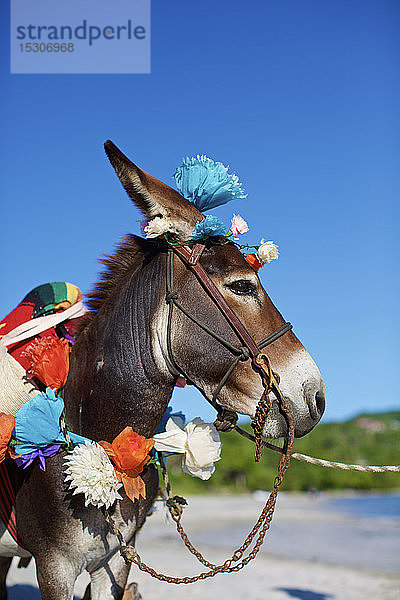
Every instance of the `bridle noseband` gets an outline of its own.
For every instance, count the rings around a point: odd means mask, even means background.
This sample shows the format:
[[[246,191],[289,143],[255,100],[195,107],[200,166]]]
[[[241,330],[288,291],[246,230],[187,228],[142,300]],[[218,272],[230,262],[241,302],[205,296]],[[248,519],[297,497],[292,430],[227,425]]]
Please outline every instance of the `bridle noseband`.
[[[261,458],[262,438],[262,433],[271,407],[270,392],[274,394],[285,414],[288,421],[288,436],[293,438],[294,432],[293,417],[289,406],[281,392],[275,375],[272,370],[268,356],[261,351],[292,329],[292,325],[287,322],[257,344],[237,315],[232,309],[200,263],[199,260],[205,248],[204,244],[196,243],[192,249],[179,244],[169,245],[167,249],[166,276],[166,301],[169,306],[167,326],[167,346],[168,358],[178,374],[182,374],[188,379],[184,371],[177,363],[173,354],[171,336],[173,309],[175,307],[185,314],[190,320],[228,349],[236,357],[221,379],[211,400],[202,392],[206,399],[217,411],[218,415],[214,424],[220,431],[229,431],[235,426],[238,416],[235,412],[223,408],[218,402],[218,396],[236,367],[240,363],[251,359],[252,367],[260,376],[264,387],[264,391],[257,406],[256,412],[252,424],[255,433],[256,445],[256,462]],[[174,253],[178,256],[187,268],[193,272],[199,282],[224,316],[243,344],[239,349],[223,338],[199,320],[179,302],[179,297],[174,288]]]

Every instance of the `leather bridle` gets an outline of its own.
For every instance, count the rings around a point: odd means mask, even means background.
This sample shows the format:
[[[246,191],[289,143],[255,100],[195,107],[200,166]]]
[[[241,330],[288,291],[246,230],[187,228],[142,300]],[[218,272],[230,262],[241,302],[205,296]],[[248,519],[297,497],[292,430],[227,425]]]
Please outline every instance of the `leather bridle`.
[[[222,407],[218,402],[218,396],[239,362],[251,361],[253,369],[260,375],[264,387],[264,391],[257,406],[256,412],[252,424],[255,433],[256,451],[256,461],[261,457],[262,433],[271,407],[270,392],[274,394],[288,421],[288,432],[293,430],[293,417],[289,406],[280,391],[277,379],[273,372],[267,355],[261,351],[293,328],[288,321],[264,339],[257,343],[249,333],[237,315],[232,309],[200,263],[199,260],[206,246],[197,242],[192,248],[178,244],[169,244],[167,249],[166,270],[166,301],[169,306],[167,326],[167,349],[169,361],[176,370],[175,376],[181,374],[189,380],[184,371],[177,363],[173,354],[171,337],[173,310],[175,307],[194,323],[230,351],[236,357],[221,379],[211,399],[202,392],[206,399],[217,411],[218,415],[214,424],[220,431],[228,431],[234,428],[238,417],[236,413]],[[174,253],[196,277],[199,282],[224,316],[241,341],[243,346],[236,347],[199,320],[179,302],[179,296],[174,287]]]

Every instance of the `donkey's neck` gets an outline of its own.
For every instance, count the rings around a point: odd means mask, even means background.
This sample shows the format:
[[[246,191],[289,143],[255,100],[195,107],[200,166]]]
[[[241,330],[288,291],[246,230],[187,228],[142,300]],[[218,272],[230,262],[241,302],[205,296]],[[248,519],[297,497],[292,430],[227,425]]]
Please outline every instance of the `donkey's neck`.
[[[148,437],[153,435],[171,396],[174,382],[173,377],[161,372],[154,359],[152,349],[152,331],[159,313],[159,307],[165,292],[165,257],[160,255],[133,274],[128,273],[118,283],[103,305],[92,318],[90,324],[79,337],[71,355],[71,369],[65,392],[67,419],[70,429],[97,441],[101,439],[110,441],[129,424],[137,432]]]

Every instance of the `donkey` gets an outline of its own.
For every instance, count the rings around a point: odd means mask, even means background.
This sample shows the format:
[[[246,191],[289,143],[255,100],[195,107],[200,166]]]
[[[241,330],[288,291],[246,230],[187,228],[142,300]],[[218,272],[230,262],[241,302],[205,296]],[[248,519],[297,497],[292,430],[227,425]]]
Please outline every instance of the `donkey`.
[[[65,389],[65,406],[69,429],[91,439],[111,441],[128,425],[143,436],[153,437],[171,396],[177,376],[167,345],[166,252],[159,243],[129,234],[120,244],[116,252],[103,260],[105,270],[89,298],[90,311],[79,333],[71,354],[70,374]],[[85,569],[91,576],[90,595],[91,600],[115,600],[123,597],[129,570],[118,552],[117,538],[110,533],[101,510],[85,505],[82,495],[72,495],[64,482],[63,465],[65,452],[47,460],[47,469],[44,473],[35,466],[27,472],[9,465],[16,492],[16,523],[21,542],[35,559],[42,600],[71,600],[76,577]],[[257,340],[263,339],[283,324],[283,319],[264,290],[255,272],[233,244],[207,246],[201,258],[201,264],[249,332]],[[274,372],[280,377],[280,387],[293,411],[296,436],[303,436],[317,424],[324,410],[324,385],[317,367],[293,332],[288,332],[267,349]],[[148,220],[160,215],[172,219],[182,239],[186,239],[203,215],[176,191],[135,166],[111,141],[104,144],[107,155],[128,195]],[[179,311],[174,311],[170,331],[173,357],[194,385],[209,399],[232,361],[232,354]],[[174,285],[181,301],[200,320],[236,347],[241,343],[227,321],[193,275],[175,255],[174,260]],[[219,394],[218,402],[225,408],[252,417],[263,391],[261,379],[248,362],[240,362]],[[127,542],[133,542],[155,499],[158,488],[158,474],[153,465],[146,466],[142,475],[146,488],[146,497],[133,503],[125,497],[111,508],[112,516]],[[273,404],[263,433],[269,437],[285,436],[287,424],[277,405]],[[2,544],[0,550],[4,575],[17,548]],[[7,598],[3,582],[2,598]]]

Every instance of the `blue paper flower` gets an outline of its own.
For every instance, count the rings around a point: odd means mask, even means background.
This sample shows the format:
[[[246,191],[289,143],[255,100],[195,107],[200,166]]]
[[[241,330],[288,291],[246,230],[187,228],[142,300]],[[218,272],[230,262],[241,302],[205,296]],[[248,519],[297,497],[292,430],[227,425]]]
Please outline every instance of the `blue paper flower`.
[[[212,236],[225,235],[227,229],[225,225],[219,218],[212,215],[207,215],[204,219],[196,224],[196,229],[192,232],[190,240],[200,240],[207,237]]]
[[[203,155],[191,158],[187,157],[184,162],[176,171],[174,176],[178,190],[183,196],[191,202],[202,212],[224,204],[232,200],[244,198],[247,196],[244,192],[238,178],[235,174],[228,174],[228,168],[221,163],[212,160]]]
[[[156,433],[161,433],[165,432],[165,429],[167,421],[172,417],[177,417],[183,421],[184,423],[186,419],[185,416],[181,411],[177,412],[171,412],[173,411],[172,407],[168,406],[162,417],[158,427]]]
[[[64,408],[64,402],[62,398],[58,397],[52,389],[47,388],[46,392],[40,393],[30,400],[20,408],[15,417],[15,428],[13,434],[17,441],[14,450],[16,454],[28,454],[36,451],[38,447],[47,446],[56,442],[65,443],[65,438],[61,431],[60,422],[60,418]],[[71,441],[75,444],[82,443],[87,439],[76,434],[70,433]]]

